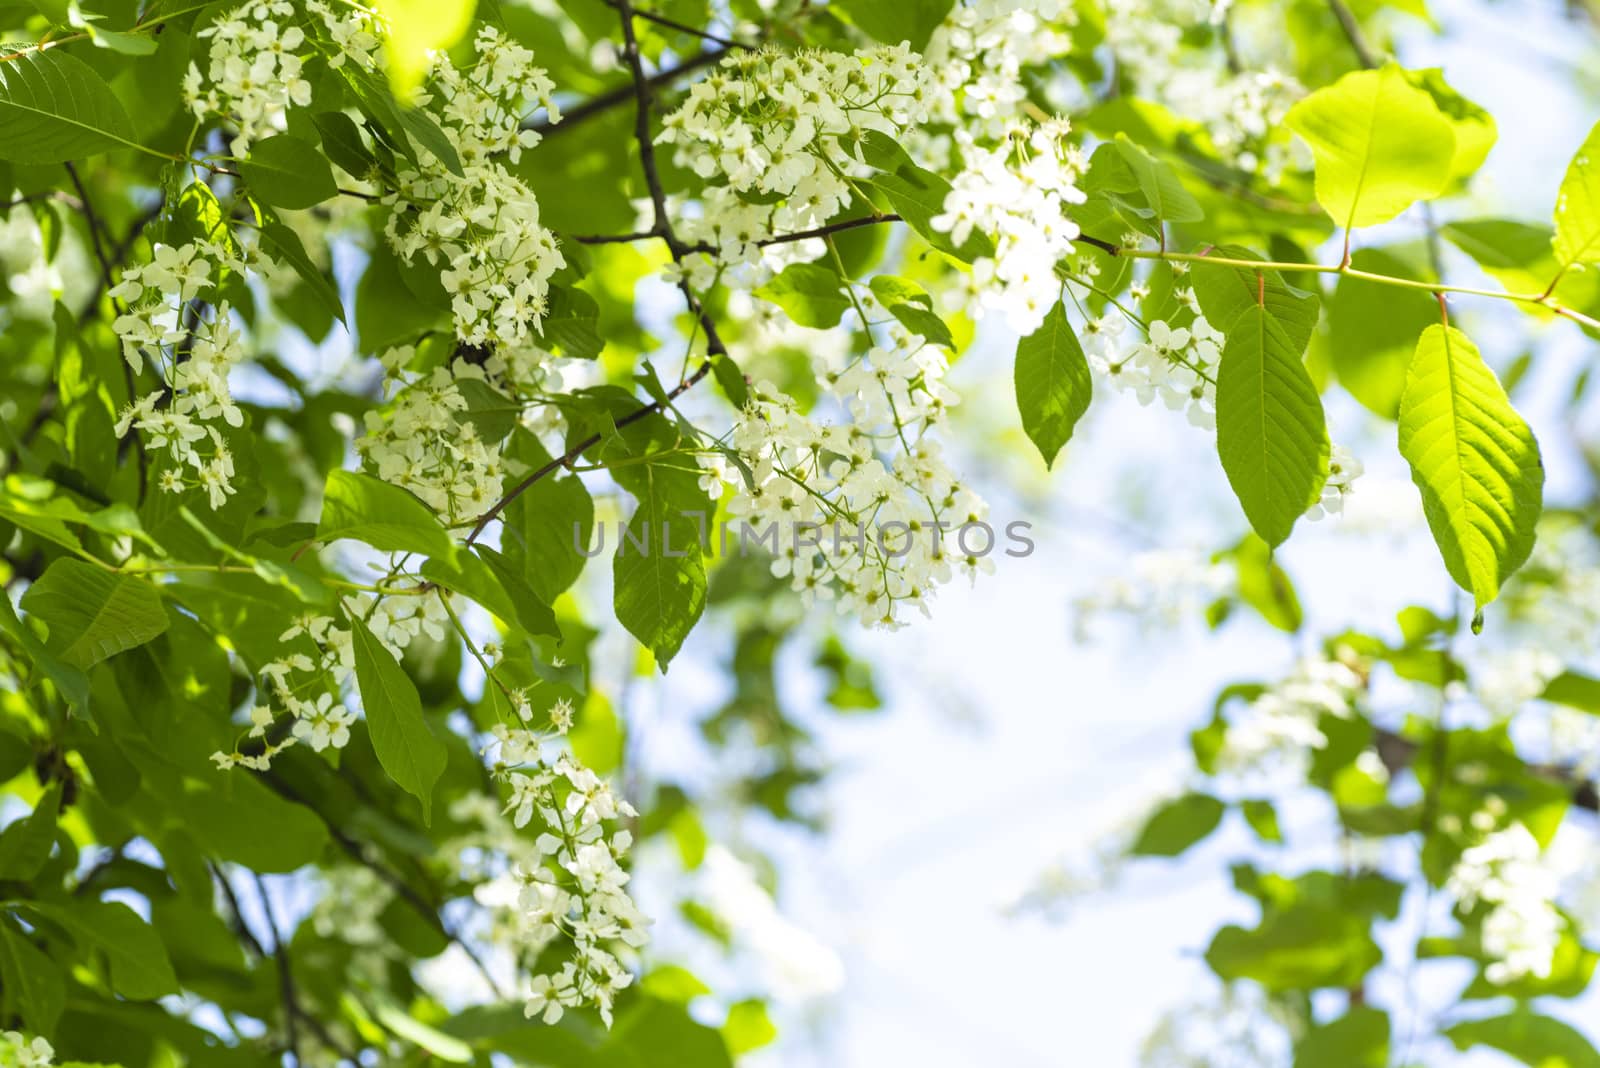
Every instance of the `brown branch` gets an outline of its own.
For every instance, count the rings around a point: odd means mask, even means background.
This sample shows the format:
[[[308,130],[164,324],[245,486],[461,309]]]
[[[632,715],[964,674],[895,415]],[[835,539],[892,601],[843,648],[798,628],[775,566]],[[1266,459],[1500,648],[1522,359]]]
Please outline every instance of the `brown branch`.
[[[755,46],[727,38],[690,26],[655,13],[641,10],[634,10],[634,16],[670,29],[706,40],[729,49],[737,48],[739,49],[754,50]],[[605,0],[608,6],[617,7],[616,0]]]
[[[524,128],[534,130],[548,136],[559,133],[590,117],[609,111],[635,97],[635,86],[630,83],[592,98],[564,111],[561,122],[553,123],[547,119],[523,124]],[[669,83],[686,74],[721,61],[732,50],[725,46],[704,51],[683,61],[676,66],[660,71],[647,80],[651,89]]]
[[[1367,69],[1375,69],[1380,66],[1381,62],[1365,36],[1358,19],[1344,0],[1328,0],[1328,7],[1340,25],[1344,35],[1355,53],[1361,66]]]
[[[760,247],[764,247],[816,238],[824,238],[830,235],[872,225],[902,221],[902,216],[892,213],[882,213],[874,215],[848,219],[801,231],[770,236],[753,242]],[[601,245],[662,239],[663,235],[652,230],[612,235],[569,235],[574,242],[587,245]],[[717,246],[703,242],[685,248],[686,252],[714,252]]]

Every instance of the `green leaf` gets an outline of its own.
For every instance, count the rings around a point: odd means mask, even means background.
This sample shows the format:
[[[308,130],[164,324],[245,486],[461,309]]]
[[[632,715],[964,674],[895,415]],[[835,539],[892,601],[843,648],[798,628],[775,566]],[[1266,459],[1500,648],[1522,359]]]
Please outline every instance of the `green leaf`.
[[[1130,851],[1133,855],[1172,857],[1180,855],[1208,836],[1219,826],[1225,811],[1225,804],[1210,795],[1191,793],[1165,803],[1150,816],[1139,833]]]
[[[1255,534],[1251,533],[1245,536],[1231,554],[1236,570],[1237,589],[1239,598],[1258,612],[1267,623],[1281,630],[1292,633],[1299,630],[1303,622],[1303,612],[1293,582],[1273,557],[1270,547]]]
[[[827,329],[838,325],[844,313],[852,308],[851,301],[841,287],[847,283],[834,269],[811,263],[795,263],[755,290],[756,295],[775,303],[798,325],[820,329]]]
[[[722,1032],[731,1053],[736,1057],[771,1044],[778,1036],[778,1030],[771,1020],[764,1002],[756,999],[749,999],[731,1004]]]
[[[57,821],[62,793],[60,782],[54,782],[45,792],[29,815],[10,824],[0,835],[0,880],[28,881],[34,878],[49,858],[56,836]]]
[[[1117,150],[1137,181],[1139,188],[1156,220],[1168,222],[1193,222],[1204,218],[1204,213],[1199,204],[1183,185],[1172,169],[1149,154],[1144,148],[1130,140],[1124,133],[1118,133],[1114,143]]]
[[[637,500],[637,506],[617,545],[613,560],[614,608],[618,621],[656,656],[664,671],[705,608],[707,577],[701,539],[716,508],[699,487],[697,474],[669,460],[614,467],[614,478]],[[662,421],[648,420],[652,446],[666,446],[673,431]]]
[[[345,63],[338,69],[354,94],[363,113],[378,126],[385,130],[415,159],[414,148],[418,146],[430,153],[456,177],[465,177],[458,154],[448,137],[424,109],[403,108],[397,104],[390,88],[373,73],[354,63]]]
[[[395,552],[414,552],[437,558],[451,558],[455,552],[453,540],[427,505],[405,490],[359,472],[336,470],[328,474],[317,537],[327,543],[349,537],[381,550]]]
[[[835,0],[829,10],[837,10],[864,32],[883,44],[894,46],[906,41],[913,52],[924,51],[933,32],[947,16],[954,5],[954,0],[897,0],[892,5],[879,0]]]
[[[1399,417],[1399,447],[1421,492],[1426,518],[1453,580],[1474,596],[1479,609],[1494,600],[1505,580],[1529,557],[1542,504],[1543,470],[1537,442],[1472,342],[1457,329],[1436,324],[1423,333],[1409,369]]]
[[[90,66],[57,48],[27,52],[0,64],[0,160],[39,164],[69,161],[120,148],[137,148],[132,122],[108,84]]]
[[[1092,396],[1092,382],[1086,356],[1070,325],[1063,303],[1057,301],[1038,330],[1018,341],[1014,370],[1015,393],[1024,430],[1039,450],[1047,468],[1052,466],[1061,449],[1069,439],[1077,422],[1087,410]]]
[[[1440,234],[1468,255],[1510,292],[1526,294],[1541,292],[1561,269],[1553,251],[1554,232],[1551,227],[1506,219],[1480,219],[1455,222],[1440,227]]]
[[[1443,1032],[1461,1052],[1481,1044],[1500,1051],[1533,1068],[1600,1068],[1600,1054],[1584,1034],[1567,1024],[1524,1008],[1509,1014],[1455,1024]]]
[[[908,330],[953,352],[956,346],[947,324],[934,312],[932,296],[920,285],[908,279],[887,275],[877,275],[870,280],[869,286],[880,303]]]
[[[1209,324],[1226,335],[1231,333],[1242,316],[1253,308],[1262,306],[1288,339],[1290,345],[1298,353],[1304,352],[1317,325],[1319,314],[1319,302],[1316,294],[1290,286],[1277,271],[1211,263],[1201,260],[1191,266],[1191,279],[1195,295]],[[1212,250],[1210,254],[1222,259],[1259,261],[1260,257],[1250,249],[1225,244]]]
[[[247,158],[240,161],[238,167],[252,195],[264,202],[286,209],[306,209],[337,196],[337,186],[327,160],[315,145],[291,134],[277,134],[254,144]]]
[[[547,344],[563,355],[576,359],[597,359],[604,349],[604,340],[598,331],[599,309],[595,299],[583,290],[557,285],[550,288],[546,313],[540,322],[541,333]]]
[[[156,638],[168,628],[168,619],[157,590],[143,579],[116,574],[75,559],[58,559],[27,591],[20,602],[25,612],[49,626],[48,647],[70,665],[85,670],[108,658]]]
[[[0,629],[17,641],[39,669],[50,678],[70,706],[81,711],[88,708],[90,692],[87,676],[79,669],[66,663],[53,653],[17,615],[8,597],[0,596]]]
[[[1301,991],[1328,987],[1349,988],[1359,985],[1364,977],[1382,958],[1382,952],[1371,937],[1369,917],[1329,906],[1295,904],[1282,911],[1271,911],[1258,928],[1249,931],[1234,924],[1223,927],[1214,937],[1206,953],[1207,964],[1224,980],[1252,979],[1272,991]]]
[[[64,904],[29,901],[24,908],[67,929],[81,950],[103,953],[108,965],[110,985],[118,993],[133,1000],[150,1000],[178,992],[178,983],[165,947],[156,931],[128,906],[120,902],[80,901]]]
[[[899,164],[892,172],[880,174],[871,179],[871,185],[881,192],[893,210],[932,247],[965,262],[993,255],[995,250],[991,239],[975,229],[961,245],[956,245],[949,234],[934,227],[931,220],[944,212],[944,203],[951,190],[951,185],[940,176],[908,162]],[[871,144],[873,136],[869,134],[863,144]]]
[[[54,1033],[56,1024],[65,1006],[65,982],[62,970],[7,918],[0,918],[0,994],[5,1004],[19,1013],[27,1029],[47,1037]]]
[[[350,617],[356,673],[373,747],[382,766],[394,781],[422,802],[424,823],[430,823],[433,787],[447,765],[446,745],[434,735],[425,720],[417,688],[394,657],[359,618]]]
[[[473,1061],[472,1047],[459,1040],[421,1022],[385,998],[375,1006],[375,1016],[382,1025],[396,1035],[446,1063],[467,1064]]]
[[[551,604],[579,577],[588,559],[579,551],[588,549],[594,521],[594,504],[580,477],[555,468],[512,502],[506,510],[501,543],[508,557],[519,563],[525,580],[544,604]],[[528,466],[530,471],[546,467],[553,459],[533,435],[521,432],[513,437],[511,455]]]
[[[1326,478],[1330,448],[1320,399],[1287,327],[1268,308],[1258,305],[1244,312],[1228,332],[1217,377],[1217,447],[1225,473],[1254,530],[1274,548],[1288,537],[1297,519],[1318,499]]]
[[[1542,700],[1559,703],[1594,714],[1600,715],[1600,679],[1567,670],[1550,681],[1540,696]]]
[[[1315,184],[1317,200],[1336,222],[1348,230],[1392,220],[1417,200],[1438,197],[1451,180],[1457,140],[1451,124],[1428,93],[1411,85],[1404,70],[1392,63],[1381,69],[1353,72],[1297,103],[1287,115],[1286,124],[1310,144],[1316,163]]]
[[[259,231],[263,249],[274,259],[289,265],[306,285],[307,289],[330,314],[342,323],[346,322],[344,306],[332,281],[317,268],[308,255],[298,235],[290,228],[280,223],[266,223]]]
[[[512,603],[514,612],[513,620],[531,635],[545,635],[561,641],[562,635],[559,624],[551,608],[534,590],[529,582],[517,569],[511,560],[501,553],[479,544],[474,550],[487,566]]]
[[[1438,320],[1438,307],[1428,293],[1370,282],[1348,274],[1340,277],[1328,306],[1330,360],[1340,383],[1367,408],[1385,419],[1396,419],[1416,339],[1425,328]],[[1361,249],[1354,254],[1351,266],[1374,273],[1407,276],[1414,268],[1390,252],[1380,249]]]
[[[1365,1005],[1353,1005],[1345,1016],[1313,1027],[1297,1045],[1293,1068],[1384,1068],[1388,1065],[1391,1026],[1387,1012]]]
[[[1575,265],[1600,262],[1600,124],[1596,124],[1571,162],[1559,190],[1554,215],[1555,232],[1553,243],[1555,254],[1563,270]]]
[[[367,178],[376,160],[362,138],[360,131],[353,119],[342,111],[319,112],[312,118],[318,131],[324,152],[331,161],[356,178]]]
[[[1463,96],[1445,81],[1441,68],[1406,70],[1407,80],[1430,95],[1441,112],[1451,124],[1455,135],[1455,150],[1451,166],[1451,178],[1455,180],[1468,178],[1479,169],[1496,142],[1498,135],[1497,125],[1489,112]]]
[[[1240,809],[1250,827],[1264,842],[1281,843],[1283,838],[1275,807],[1271,801],[1263,800],[1245,800],[1240,802]]]

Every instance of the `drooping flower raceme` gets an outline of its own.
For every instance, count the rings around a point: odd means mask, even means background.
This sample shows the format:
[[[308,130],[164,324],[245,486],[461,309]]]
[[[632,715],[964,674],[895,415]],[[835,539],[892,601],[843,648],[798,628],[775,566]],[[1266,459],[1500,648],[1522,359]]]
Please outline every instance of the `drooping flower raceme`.
[[[950,470],[931,431],[941,423],[956,397],[941,382],[947,364],[940,349],[898,327],[887,341],[860,355],[824,356],[817,375],[828,398],[851,419],[826,425],[806,418],[791,400],[769,384],[758,384],[731,442],[751,471],[752,482],[714,460],[703,483],[714,493],[724,480],[735,490],[728,510],[774,553],[773,573],[788,580],[808,600],[837,600],[840,610],[854,613],[868,626],[900,626],[904,607],[926,608],[934,589],[960,569],[970,574],[993,569],[994,532],[983,524],[988,506]]]
[[[757,262],[762,252],[754,242],[765,236],[808,230],[824,224],[852,201],[851,177],[867,174],[850,143],[869,130],[895,137],[927,120],[933,78],[920,57],[904,46],[859,50],[853,55],[822,51],[788,52],[770,49],[731,54],[711,75],[692,86],[683,104],[664,119],[657,143],[674,147],[674,161],[710,182],[703,191],[699,214],[673,220],[685,243],[712,245],[721,263]],[[710,262],[696,257],[691,266],[697,285],[710,280]]]
[[[393,249],[408,261],[422,260],[439,270],[439,278],[451,298],[457,337],[469,345],[519,348],[537,345],[539,327],[548,308],[550,277],[566,263],[553,233],[541,224],[539,203],[530,188],[507,169],[500,156],[516,161],[523,150],[538,143],[538,132],[522,129],[523,120],[535,107],[544,106],[553,121],[560,117],[550,98],[554,88],[543,70],[532,65],[533,54],[487,26],[476,37],[477,57],[471,68],[459,71],[443,53],[436,57],[433,79],[418,106],[438,105],[433,110],[460,160],[460,175],[424,148],[419,152],[424,162],[399,169],[399,188],[385,199],[395,207],[385,229]]]
[[[1552,868],[1541,861],[1541,846],[1522,823],[1512,823],[1464,851],[1449,877],[1447,887],[1466,911],[1482,903],[1489,909],[1482,919],[1483,952],[1491,959],[1485,970],[1486,979],[1500,986],[1531,976],[1548,979],[1566,922],[1553,903],[1560,881]]]
[[[197,486],[205,489],[211,508],[220,508],[235,491],[233,458],[220,425],[241,428],[245,420],[231,393],[227,376],[245,357],[244,343],[228,303],[219,299],[216,288],[223,271],[243,273],[248,265],[237,251],[219,242],[202,241],[175,247],[156,244],[150,263],[124,269],[110,296],[129,305],[112,323],[126,359],[136,372],[142,371],[147,357],[161,374],[166,386],[148,393],[123,410],[114,429],[119,437],[136,428],[148,449],[164,452],[172,463],[160,474],[160,489],[177,493]]]
[[[948,233],[959,247],[977,233],[993,242],[994,252],[975,261],[970,282],[970,312],[977,318],[990,309],[1002,312],[1013,330],[1024,335],[1036,330],[1062,291],[1055,267],[1072,253],[1079,229],[1066,212],[1066,206],[1083,203],[1086,196],[1077,184],[1087,165],[1081,150],[1067,141],[1070,127],[1064,118],[1044,123],[1011,123],[1000,143],[990,148],[961,131],[956,134],[964,165],[944,203],[943,212],[932,219],[933,228]]]

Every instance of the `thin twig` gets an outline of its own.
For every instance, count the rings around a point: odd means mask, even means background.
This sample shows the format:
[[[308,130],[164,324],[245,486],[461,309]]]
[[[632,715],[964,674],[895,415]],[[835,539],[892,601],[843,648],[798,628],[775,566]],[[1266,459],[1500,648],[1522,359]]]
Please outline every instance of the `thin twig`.
[[[750,50],[754,50],[755,46],[720,36],[702,29],[696,28],[655,13],[637,9],[632,13],[636,17],[676,31],[700,38],[730,49],[736,48]],[[609,6],[617,7],[615,0],[606,0]]]
[[[1381,65],[1381,61],[1365,37],[1359,21],[1349,6],[1342,0],[1328,0],[1328,7],[1340,25],[1347,40],[1356,54],[1361,65],[1368,69],[1375,69]]]
[[[535,122],[525,123],[524,128],[535,130],[547,136],[572,128],[585,119],[608,111],[634,98],[636,88],[630,83],[592,98],[562,112],[562,121],[553,124],[548,118]],[[722,60],[732,50],[725,46],[704,51],[650,77],[648,81],[651,88],[671,82],[684,75]]]

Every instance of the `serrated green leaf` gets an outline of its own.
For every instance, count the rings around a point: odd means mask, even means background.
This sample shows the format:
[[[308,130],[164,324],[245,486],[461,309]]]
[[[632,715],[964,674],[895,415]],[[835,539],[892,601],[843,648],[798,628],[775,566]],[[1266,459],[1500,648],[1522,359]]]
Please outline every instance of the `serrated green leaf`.
[[[447,764],[447,751],[443,742],[435,736],[425,720],[417,688],[395,658],[359,618],[350,617],[357,680],[373,746],[381,765],[396,783],[421,801],[424,823],[430,823],[433,788]]]
[[[1559,189],[1554,215],[1555,234],[1553,244],[1556,257],[1563,269],[1580,264],[1600,262],[1600,124],[1596,124],[1572,160]]]
[[[22,610],[49,626],[48,648],[70,665],[85,670],[106,659],[151,640],[165,631],[169,622],[158,591],[147,582],[131,576],[119,575],[81,561],[63,558],[53,563],[21,599]]]
[[[1309,143],[1316,161],[1315,185],[1317,200],[1337,224],[1350,230],[1391,220],[1417,200],[1437,197],[1450,181],[1456,149],[1455,131],[1430,95],[1408,82],[1405,70],[1392,63],[1381,69],[1353,72],[1300,101],[1289,111],[1286,124]]]
[[[1087,410],[1092,396],[1092,381],[1086,356],[1072,329],[1063,304],[1058,300],[1036,332],[1019,340],[1014,365],[1014,388],[1024,430],[1039,450],[1047,468],[1052,466],[1061,449],[1070,438],[1076,424]]]
[[[1130,140],[1125,134],[1119,133],[1114,142],[1116,149],[1136,180],[1147,204],[1157,220],[1167,222],[1193,222],[1204,218],[1204,212],[1197,201],[1184,187],[1172,169],[1149,154],[1144,148]]]
[[[139,148],[131,120],[106,81],[85,63],[57,48],[26,52],[0,64],[0,159],[32,164],[61,163],[121,148]]]
[[[938,175],[909,163],[901,163],[893,172],[880,174],[871,179],[870,184],[880,191],[894,211],[932,247],[968,263],[994,254],[994,245],[989,237],[975,230],[958,246],[949,234],[934,227],[931,220],[944,212],[944,203],[951,190],[950,184]]]
[[[330,473],[325,484],[322,509],[317,535],[319,540],[330,542],[346,538],[358,540],[383,551],[420,553],[431,557],[448,558],[454,554],[454,543],[435,515],[422,501],[403,489],[359,472],[337,470]]]
[[[252,195],[264,202],[285,209],[307,209],[338,195],[337,185],[327,160],[315,145],[291,134],[277,134],[253,144],[247,158],[239,161],[238,168]]]
[[[1479,608],[1495,600],[1504,581],[1529,557],[1542,504],[1543,470],[1537,442],[1472,342],[1456,328],[1435,324],[1422,334],[1409,369],[1399,416],[1399,447],[1421,492],[1427,521],[1453,580],[1474,597]]]
[[[1288,537],[1297,519],[1318,499],[1326,478],[1330,448],[1320,399],[1287,328],[1267,308],[1257,305],[1242,313],[1228,333],[1221,358],[1217,387],[1217,445],[1224,471],[1253,528],[1269,546],[1278,546]]]

